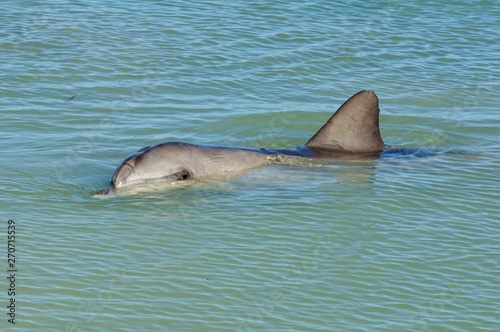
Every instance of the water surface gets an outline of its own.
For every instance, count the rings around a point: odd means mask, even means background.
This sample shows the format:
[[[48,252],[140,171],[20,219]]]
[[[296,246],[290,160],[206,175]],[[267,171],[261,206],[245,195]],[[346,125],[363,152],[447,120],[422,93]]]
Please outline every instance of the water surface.
[[[356,331],[496,331],[500,323],[499,217],[500,179],[499,109],[500,3],[496,1],[463,2],[401,1],[362,2],[244,1],[105,1],[4,1],[0,6],[2,26],[0,30],[0,120],[2,159],[0,207],[6,230],[8,218],[17,222],[18,285],[16,326],[27,331],[118,331]],[[106,200],[92,199],[92,193],[105,188],[114,169],[127,155],[145,146],[171,140],[201,144],[258,148],[290,148],[304,144],[348,97],[363,89],[374,90],[380,98],[382,138],[389,145],[449,152],[424,158],[390,158],[367,163],[338,163],[265,167],[225,181],[174,186]],[[5,281],[2,287],[3,316],[0,326],[9,326],[5,313],[8,300]]]

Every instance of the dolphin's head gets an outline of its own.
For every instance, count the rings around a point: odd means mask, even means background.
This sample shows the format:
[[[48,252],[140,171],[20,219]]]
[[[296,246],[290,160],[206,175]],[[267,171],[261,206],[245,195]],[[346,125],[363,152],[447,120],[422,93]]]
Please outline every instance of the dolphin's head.
[[[186,180],[192,176],[192,171],[189,170],[180,153],[181,147],[176,143],[168,143],[152,147],[148,146],[141,149],[124,160],[115,171],[110,182],[113,188],[121,188],[133,184],[143,182],[152,182],[162,180]]]

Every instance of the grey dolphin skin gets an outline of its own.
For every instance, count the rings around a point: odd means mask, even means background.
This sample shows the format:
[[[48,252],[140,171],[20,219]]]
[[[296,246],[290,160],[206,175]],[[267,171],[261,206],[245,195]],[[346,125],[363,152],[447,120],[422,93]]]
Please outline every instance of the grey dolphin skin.
[[[211,147],[179,142],[168,142],[142,148],[127,158],[118,166],[111,179],[112,190],[105,190],[97,194],[106,194],[114,190],[136,184],[163,181],[174,181],[239,172],[273,163],[277,160],[287,160],[286,156],[294,157],[313,158],[346,159],[353,156],[360,157],[376,158],[389,147],[385,146],[380,134],[379,125],[379,112],[378,99],[373,91],[361,91],[346,101],[324,125],[305,145],[290,150],[280,149],[254,149],[223,147]]]

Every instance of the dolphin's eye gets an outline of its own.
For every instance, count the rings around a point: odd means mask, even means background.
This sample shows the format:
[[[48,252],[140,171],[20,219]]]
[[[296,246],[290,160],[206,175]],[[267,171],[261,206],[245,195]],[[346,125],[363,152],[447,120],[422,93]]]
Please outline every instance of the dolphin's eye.
[[[180,172],[176,174],[176,175],[179,181],[180,180],[185,180],[190,178],[191,176],[189,172],[190,171],[184,170]]]

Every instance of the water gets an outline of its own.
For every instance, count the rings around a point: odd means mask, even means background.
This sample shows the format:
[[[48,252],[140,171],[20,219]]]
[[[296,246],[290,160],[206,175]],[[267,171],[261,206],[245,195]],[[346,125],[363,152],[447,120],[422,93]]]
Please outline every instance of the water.
[[[263,1],[142,1],[61,1],[3,1],[0,7],[2,26],[0,30],[0,104],[2,164],[0,201],[6,242],[7,219],[16,221],[16,327],[24,331],[324,331],[497,331],[500,323],[499,214],[500,147],[499,114],[500,2],[424,1],[341,2]],[[373,89],[380,98],[382,138],[390,145],[449,152],[423,158],[392,158],[369,163],[336,163],[328,165],[269,166],[226,181],[174,186],[106,200],[92,198],[92,193],[105,188],[116,166],[131,152],[148,145],[171,140],[211,145],[286,148],[304,144],[348,97],[362,89]],[[12,326],[7,321],[7,280],[2,276],[2,328]]]

